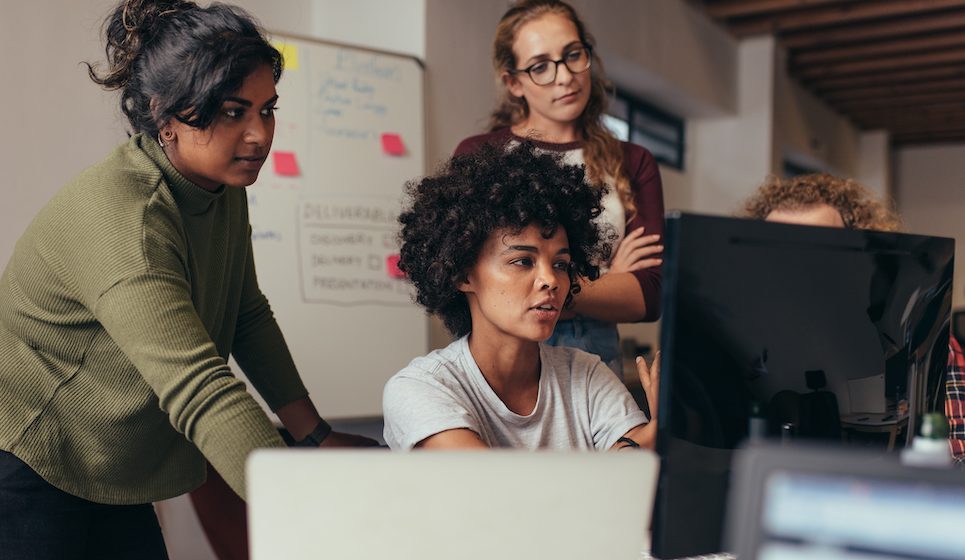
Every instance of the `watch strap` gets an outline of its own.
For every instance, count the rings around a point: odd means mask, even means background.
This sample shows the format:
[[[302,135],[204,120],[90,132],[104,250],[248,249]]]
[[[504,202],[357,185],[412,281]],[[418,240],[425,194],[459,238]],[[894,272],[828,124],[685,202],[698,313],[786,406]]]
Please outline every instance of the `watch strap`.
[[[332,431],[332,427],[323,419],[321,419],[315,429],[304,438],[301,440],[295,442],[294,446],[299,447],[318,447]]]

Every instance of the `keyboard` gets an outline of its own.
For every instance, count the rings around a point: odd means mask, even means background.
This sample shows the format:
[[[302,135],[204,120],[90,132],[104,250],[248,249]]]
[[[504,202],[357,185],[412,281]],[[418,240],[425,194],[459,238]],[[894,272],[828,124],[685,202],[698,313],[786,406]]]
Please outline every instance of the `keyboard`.
[[[717,553],[713,554],[703,555],[673,559],[665,559],[668,560],[737,560],[734,555],[727,553]],[[649,552],[642,552],[639,560],[661,560],[651,556]]]

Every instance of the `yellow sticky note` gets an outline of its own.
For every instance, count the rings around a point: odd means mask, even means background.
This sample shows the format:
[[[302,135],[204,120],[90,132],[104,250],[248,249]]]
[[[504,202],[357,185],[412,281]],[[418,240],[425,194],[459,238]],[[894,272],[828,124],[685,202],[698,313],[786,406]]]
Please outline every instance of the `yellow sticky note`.
[[[297,70],[299,67],[298,46],[291,43],[273,42],[274,47],[279,50],[283,58],[283,68],[286,70]]]

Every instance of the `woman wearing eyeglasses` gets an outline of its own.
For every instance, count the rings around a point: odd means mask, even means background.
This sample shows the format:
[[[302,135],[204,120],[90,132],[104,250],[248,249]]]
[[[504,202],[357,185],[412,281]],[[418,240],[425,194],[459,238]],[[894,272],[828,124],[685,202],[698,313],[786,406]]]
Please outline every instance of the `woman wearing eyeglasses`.
[[[598,222],[612,231],[612,251],[609,263],[600,263],[603,274],[594,281],[584,281],[570,308],[565,312],[548,344],[580,348],[598,356],[622,378],[622,367],[616,323],[654,321],[660,317],[661,257],[664,212],[661,181],[656,161],[644,147],[617,140],[602,123],[609,84],[603,72],[602,63],[593,50],[593,40],[571,5],[557,0],[523,0],[513,5],[503,16],[497,28],[493,49],[493,64],[503,87],[498,105],[490,117],[490,132],[466,139],[456,148],[456,155],[474,152],[485,143],[514,145],[523,139],[533,140],[541,150],[560,153],[567,164],[585,164],[589,181],[609,185]]]

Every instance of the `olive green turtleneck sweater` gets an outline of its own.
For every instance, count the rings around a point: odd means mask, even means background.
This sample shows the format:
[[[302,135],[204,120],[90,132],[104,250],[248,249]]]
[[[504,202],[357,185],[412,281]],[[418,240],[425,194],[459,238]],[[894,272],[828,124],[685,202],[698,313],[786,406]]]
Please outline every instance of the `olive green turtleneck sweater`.
[[[62,189],[40,212],[18,242],[0,282],[0,449],[11,451],[57,488],[92,501],[113,504],[147,503],[190,491],[204,481],[206,457],[238,493],[244,496],[243,470],[246,456],[255,448],[284,445],[270,421],[225,362],[231,353],[273,410],[307,394],[266,300],[257,285],[251,247],[245,189],[221,188],[215,192],[205,191],[178,174],[154,140],[137,135]]]

